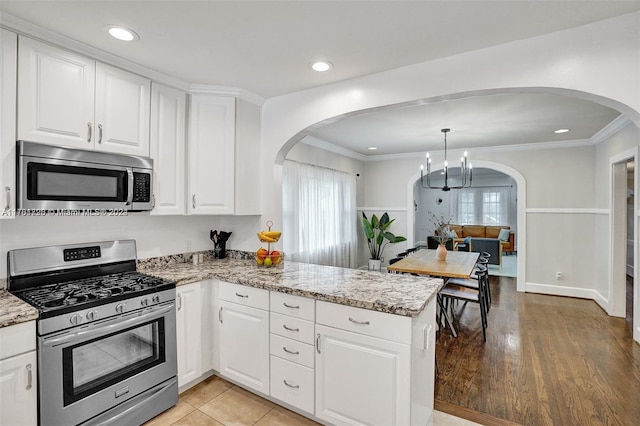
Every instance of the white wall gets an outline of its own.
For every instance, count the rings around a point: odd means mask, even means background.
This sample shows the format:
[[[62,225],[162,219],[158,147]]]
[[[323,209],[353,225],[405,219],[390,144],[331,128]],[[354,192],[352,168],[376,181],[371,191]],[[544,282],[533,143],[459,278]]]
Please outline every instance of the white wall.
[[[263,156],[264,168],[273,170],[274,178],[278,179],[281,161],[288,150],[323,121],[356,111],[424,99],[434,101],[449,98],[514,91],[568,94],[596,101],[619,110],[640,124],[640,13],[634,13],[577,28],[394,70],[269,99],[263,106],[263,145],[273,154]],[[526,255],[526,281],[534,289],[544,285],[555,286],[558,293],[595,289],[595,237],[587,230],[594,229],[596,219],[581,210],[595,207],[595,147],[586,147],[505,152],[487,150],[470,152],[473,158],[503,164],[518,171],[526,181],[526,200],[518,200],[527,206],[527,245],[518,247],[521,254],[529,253],[529,249],[544,252]],[[364,178],[366,206],[390,206],[407,210],[407,184],[418,168],[422,157],[367,163]],[[273,217],[281,216],[281,205],[279,193],[265,199],[264,212]],[[561,286],[555,281],[555,272],[560,266],[566,277]],[[269,181],[264,187],[265,194],[280,186]]]

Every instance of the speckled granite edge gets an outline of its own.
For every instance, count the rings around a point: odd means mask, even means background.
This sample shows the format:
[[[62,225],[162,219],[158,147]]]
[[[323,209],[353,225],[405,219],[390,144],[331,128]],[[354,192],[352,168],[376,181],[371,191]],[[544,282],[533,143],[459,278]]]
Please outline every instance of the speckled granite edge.
[[[194,255],[204,254],[203,255],[205,261],[214,260],[213,250],[207,250],[203,251],[191,252],[186,253],[171,255],[155,257],[144,259],[138,259],[137,262],[138,268],[149,268],[186,263],[192,264]],[[236,250],[226,250],[226,258],[245,260],[253,259],[255,255],[251,252]]]
[[[443,284],[442,279],[429,277],[398,274],[390,274],[285,261],[280,267],[258,267],[253,260],[228,259],[210,259],[198,265],[187,263],[178,263],[157,265],[152,262],[144,263],[145,267],[139,267],[139,271],[175,282],[179,286],[213,278],[228,282],[301,296],[334,303],[404,316],[417,317],[435,296]]]
[[[0,290],[0,328],[25,322],[37,319],[38,317],[38,310],[5,290]]]

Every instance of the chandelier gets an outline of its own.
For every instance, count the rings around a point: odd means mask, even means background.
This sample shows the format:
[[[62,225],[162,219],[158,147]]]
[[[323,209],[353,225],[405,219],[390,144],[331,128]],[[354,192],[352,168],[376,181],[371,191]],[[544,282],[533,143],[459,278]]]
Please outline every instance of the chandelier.
[[[470,187],[472,183],[472,165],[467,163],[467,151],[464,152],[464,156],[460,158],[461,166],[460,164],[461,174],[461,184],[458,186],[448,186],[448,177],[447,146],[447,133],[451,130],[448,128],[440,129],[444,134],[444,186],[433,186],[430,184],[431,166],[431,160],[428,151],[426,155],[427,161],[427,167],[426,180],[423,175],[424,166],[420,165],[421,175],[420,181],[423,188],[436,189],[440,189],[443,191],[449,191],[452,189],[461,189]]]

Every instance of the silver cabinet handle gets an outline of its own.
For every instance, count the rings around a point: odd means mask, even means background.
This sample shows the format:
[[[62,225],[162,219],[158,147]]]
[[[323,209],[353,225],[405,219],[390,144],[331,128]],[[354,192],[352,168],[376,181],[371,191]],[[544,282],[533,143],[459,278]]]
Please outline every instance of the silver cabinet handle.
[[[11,188],[8,186],[6,186],[5,189],[5,198],[4,203],[5,207],[4,208],[5,210],[9,210],[11,207]]]
[[[98,124],[98,143],[101,144],[102,140],[103,133],[102,126],[101,124]]]
[[[152,197],[152,208],[155,208],[156,204],[156,200],[155,193]]]
[[[87,122],[88,130],[87,142],[89,142],[90,144],[92,137],[92,124],[91,122]]]
[[[370,321],[359,321],[354,319],[350,317],[347,319],[352,322],[356,324],[365,325],[369,325],[370,323]]]
[[[299,389],[300,386],[298,385],[292,385],[287,382],[286,380],[287,379],[283,380],[283,383],[287,386],[294,389]]]
[[[298,355],[301,353],[298,351],[291,351],[289,350],[285,347],[283,347],[283,351],[285,351],[287,353],[294,355]]]
[[[192,208],[195,209],[196,207],[196,195],[194,194],[192,194]]]
[[[177,310],[181,310],[182,306],[182,297],[180,293],[177,294],[178,300],[178,305]]]
[[[32,387],[32,378],[33,380],[32,373],[32,367],[31,363],[30,363],[26,365],[27,375],[27,383],[26,390],[30,390]]]
[[[236,292],[235,295],[238,297],[244,298],[248,298],[249,297],[248,295],[244,295]]]
[[[320,347],[320,335],[318,332],[316,339],[316,350],[318,354],[321,354]]]
[[[222,315],[223,307],[220,307],[219,312],[219,322],[222,323],[223,323]]]
[[[286,325],[283,324],[283,328],[289,331],[298,332],[301,330],[298,328],[291,328]]]
[[[283,302],[283,305],[288,308],[295,309],[300,309],[300,306],[298,305],[290,305],[285,302]]]

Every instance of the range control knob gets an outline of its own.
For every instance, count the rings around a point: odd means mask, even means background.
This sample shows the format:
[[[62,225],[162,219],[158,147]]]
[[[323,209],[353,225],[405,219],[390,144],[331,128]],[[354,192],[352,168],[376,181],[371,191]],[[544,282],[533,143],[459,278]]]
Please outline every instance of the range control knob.
[[[152,299],[154,303],[160,303],[160,298],[158,294],[154,294],[156,295],[153,295]]]
[[[146,298],[141,299],[141,305],[144,306],[148,306],[150,304],[151,300],[149,297],[144,297]]]
[[[95,310],[93,310],[86,313],[86,319],[89,321],[93,321],[98,318],[97,317],[98,312]]]
[[[74,325],[75,325],[79,324],[82,320],[82,318],[83,318],[81,314],[75,314],[70,317],[70,323]]]
[[[120,304],[116,305],[115,310],[117,313],[124,313],[125,308],[126,304],[127,303],[118,303]]]

